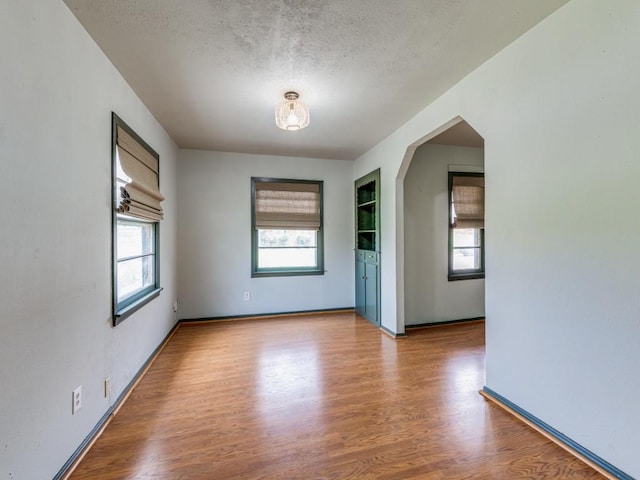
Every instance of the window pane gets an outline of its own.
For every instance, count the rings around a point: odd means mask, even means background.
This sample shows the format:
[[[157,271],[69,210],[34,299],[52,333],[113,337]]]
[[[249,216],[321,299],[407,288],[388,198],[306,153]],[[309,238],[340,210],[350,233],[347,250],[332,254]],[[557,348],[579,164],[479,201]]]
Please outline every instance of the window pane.
[[[119,220],[117,224],[117,254],[118,260],[130,257],[150,254],[154,252],[154,225],[150,223],[140,222],[127,222]]]
[[[258,229],[258,247],[317,247],[317,232],[314,230],[284,230]]]
[[[480,229],[476,228],[468,228],[466,229],[453,229],[453,247],[480,247]]]
[[[258,268],[276,268],[299,267],[316,267],[316,253],[317,249],[315,247],[311,248],[258,248]]]
[[[462,248],[453,250],[452,264],[452,268],[454,271],[461,270],[467,270],[480,269],[481,265],[481,252],[480,248]]]
[[[317,263],[316,257],[317,245],[317,232],[314,230],[284,230],[258,229],[258,268],[281,268],[304,267],[316,267]]]
[[[141,291],[150,286],[154,285],[155,256],[146,256],[148,257],[135,258],[117,263],[117,301],[119,302]]]

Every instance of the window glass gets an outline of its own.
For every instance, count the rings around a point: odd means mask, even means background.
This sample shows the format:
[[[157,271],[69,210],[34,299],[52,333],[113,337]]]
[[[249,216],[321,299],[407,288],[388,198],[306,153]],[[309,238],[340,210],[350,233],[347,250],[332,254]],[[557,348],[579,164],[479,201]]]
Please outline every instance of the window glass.
[[[154,253],[153,224],[139,222],[124,222],[119,219],[117,230],[117,256],[118,260],[130,257]]]
[[[258,268],[282,268],[317,267],[317,232],[309,230],[284,230],[258,229]]]
[[[117,283],[117,302],[120,303],[137,294],[155,285],[155,256],[154,252],[155,236],[155,224],[118,219],[117,228],[117,265],[116,269]]]
[[[481,263],[480,234],[480,229],[453,229],[453,244],[452,267],[453,271],[481,269]]]
[[[118,301],[120,302],[131,296],[144,290],[149,287],[154,285],[154,257],[139,257],[123,261],[118,263],[117,269],[118,281]]]

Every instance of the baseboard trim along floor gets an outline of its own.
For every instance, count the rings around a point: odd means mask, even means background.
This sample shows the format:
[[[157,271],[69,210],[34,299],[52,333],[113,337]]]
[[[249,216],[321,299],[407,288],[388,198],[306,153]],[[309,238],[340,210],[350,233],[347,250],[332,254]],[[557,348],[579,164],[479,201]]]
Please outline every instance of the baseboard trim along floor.
[[[474,317],[472,318],[459,319],[453,320],[441,321],[426,323],[406,325],[404,330],[409,330],[413,329],[434,327],[452,325],[462,323],[476,322],[485,320],[485,317]]]
[[[204,322],[213,322],[237,320],[241,320],[266,319],[276,317],[280,317],[308,315],[319,315],[331,313],[346,313],[354,311],[354,307],[341,307],[336,308],[317,310],[291,311],[283,312],[278,312],[258,314],[250,314],[227,316],[206,317],[200,318],[188,318],[179,320],[179,323],[184,325],[193,324]]]
[[[634,478],[620,470],[603,459],[544,422],[499,394],[485,386],[479,393],[485,398],[497,405],[543,435],[547,438],[609,479],[614,480],[634,480]]]

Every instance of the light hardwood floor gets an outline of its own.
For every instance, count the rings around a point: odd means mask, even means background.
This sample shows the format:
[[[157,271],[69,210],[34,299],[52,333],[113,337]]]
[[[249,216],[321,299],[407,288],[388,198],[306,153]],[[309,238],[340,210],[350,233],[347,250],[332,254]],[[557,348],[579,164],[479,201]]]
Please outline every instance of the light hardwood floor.
[[[181,326],[106,430],[70,477],[74,480],[150,479],[175,480],[200,479],[322,479],[397,480],[420,479],[438,480],[473,479],[596,479],[605,478],[477,394],[484,384],[484,322],[412,330],[406,338],[394,340],[354,313],[222,322]]]

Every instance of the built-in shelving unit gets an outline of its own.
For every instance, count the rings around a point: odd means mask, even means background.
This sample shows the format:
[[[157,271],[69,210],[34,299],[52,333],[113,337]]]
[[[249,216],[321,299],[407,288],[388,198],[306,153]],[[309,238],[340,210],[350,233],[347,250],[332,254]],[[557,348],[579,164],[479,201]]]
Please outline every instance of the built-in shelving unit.
[[[355,183],[355,231],[356,244],[355,249],[356,287],[356,311],[378,326],[380,325],[379,310],[379,300],[380,270],[379,266],[380,224],[380,170],[378,169],[359,179]]]

